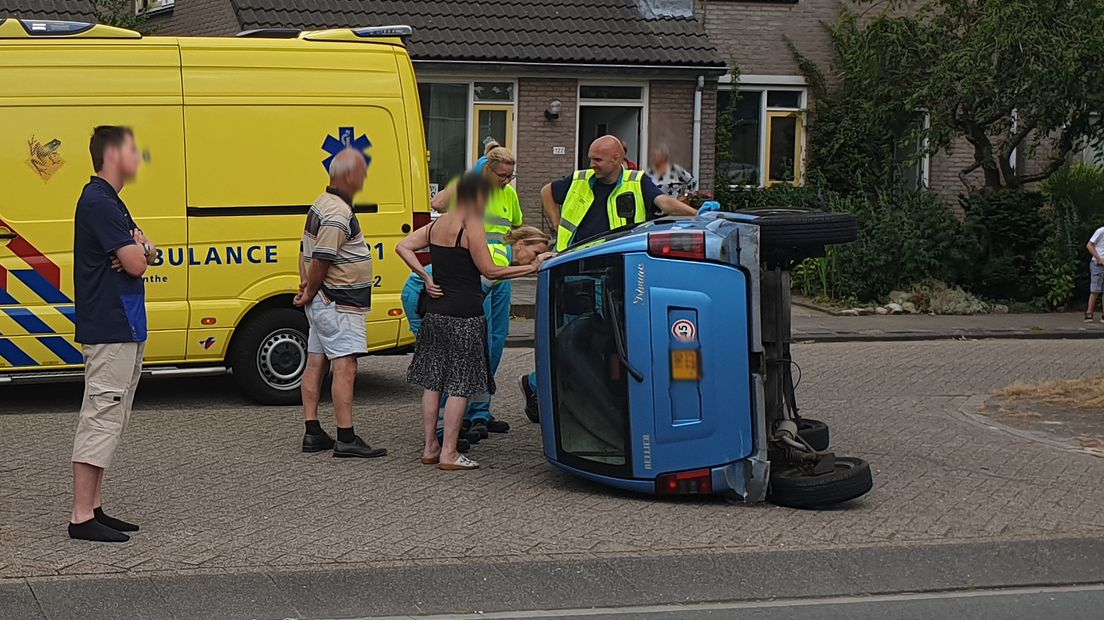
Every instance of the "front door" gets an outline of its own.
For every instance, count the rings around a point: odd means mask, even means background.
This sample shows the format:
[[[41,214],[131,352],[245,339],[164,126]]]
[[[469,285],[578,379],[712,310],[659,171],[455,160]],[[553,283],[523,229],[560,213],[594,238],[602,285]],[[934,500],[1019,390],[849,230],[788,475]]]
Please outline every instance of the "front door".
[[[626,158],[638,164],[642,161],[641,144],[642,108],[638,106],[583,105],[579,111],[579,120],[578,169],[589,168],[589,146],[596,139],[604,135],[612,135],[622,140],[628,146]]]
[[[513,150],[512,132],[513,126],[513,105],[484,105],[478,104],[474,106],[473,139],[473,162],[483,155],[487,144],[493,141],[506,148]]]

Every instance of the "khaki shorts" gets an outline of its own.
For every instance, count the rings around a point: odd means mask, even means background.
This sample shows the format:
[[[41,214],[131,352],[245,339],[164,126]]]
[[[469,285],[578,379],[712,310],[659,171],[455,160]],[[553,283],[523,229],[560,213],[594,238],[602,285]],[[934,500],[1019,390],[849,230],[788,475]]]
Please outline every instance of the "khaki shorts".
[[[337,303],[331,302],[327,303],[320,292],[306,307],[305,311],[309,326],[308,345],[308,353],[323,354],[330,360],[348,356],[366,354],[367,348],[366,314],[337,311]]]
[[[83,353],[85,364],[85,388],[78,427],[76,433],[72,458],[73,462],[84,463],[105,469],[109,467],[120,439],[129,419],[136,390],[141,374],[145,343],[114,343],[109,344],[83,345]]]

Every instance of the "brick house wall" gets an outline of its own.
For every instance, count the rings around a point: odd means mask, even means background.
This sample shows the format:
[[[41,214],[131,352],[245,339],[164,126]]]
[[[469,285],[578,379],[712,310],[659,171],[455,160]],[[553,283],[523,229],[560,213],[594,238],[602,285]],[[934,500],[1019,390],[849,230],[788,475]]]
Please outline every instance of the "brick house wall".
[[[648,140],[650,147],[665,144],[669,147],[672,161],[691,171],[693,162],[693,122],[694,94],[697,84],[696,80],[652,80],[649,87],[649,131]],[[711,192],[714,176],[716,119],[716,94],[717,84],[715,80],[707,80],[702,90],[700,162],[701,171],[693,171],[698,178],[699,189]],[[640,162],[642,167],[646,167],[648,162]]]
[[[546,228],[540,194],[542,185],[573,172],[577,121],[578,80],[540,77],[518,79],[517,130],[516,144],[518,161],[516,187],[526,223]],[[562,104],[559,120],[549,121],[544,113],[549,103],[558,99]],[[553,156],[553,147],[563,146],[566,154]]]
[[[699,0],[696,7],[699,20],[703,22],[709,36],[720,52],[721,56],[738,65],[743,75],[801,75],[786,42],[787,37],[794,41],[800,51],[820,66],[827,67],[833,54],[831,41],[823,25],[835,23],[840,14],[841,0],[800,0],[796,3],[746,2],[735,0]]]

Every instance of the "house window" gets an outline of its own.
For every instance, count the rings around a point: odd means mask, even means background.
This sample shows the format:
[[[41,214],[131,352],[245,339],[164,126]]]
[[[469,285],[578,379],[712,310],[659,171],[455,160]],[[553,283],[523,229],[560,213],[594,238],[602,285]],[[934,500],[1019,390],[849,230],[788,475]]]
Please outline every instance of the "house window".
[[[135,0],[134,4],[135,10],[135,15],[140,15],[145,14],[150,15],[164,11],[171,10],[174,6],[176,0]]]
[[[928,186],[929,157],[927,153],[927,139],[924,133],[930,126],[930,116],[925,112],[918,112],[902,132],[894,149],[894,155],[898,178],[903,188],[909,191],[915,191]]]
[[[734,186],[768,186],[776,184],[802,185],[805,148],[804,108],[806,95],[805,89],[800,87],[759,88],[741,86],[736,89],[718,91],[718,109],[721,115],[721,122],[727,122],[719,139],[719,146],[728,150],[724,169],[718,169],[718,175]],[[728,143],[720,144],[726,138]]]
[[[429,157],[430,189],[431,194],[471,167],[483,153],[486,145],[492,141],[510,149],[514,148],[514,112],[516,83],[512,81],[428,81],[419,83],[419,95]]]
[[[626,159],[639,165],[646,150],[647,122],[647,111],[644,103],[647,98],[647,88],[638,84],[580,84],[578,104],[577,159],[578,169],[589,168],[589,146],[596,139],[604,135],[614,135],[626,144]]]

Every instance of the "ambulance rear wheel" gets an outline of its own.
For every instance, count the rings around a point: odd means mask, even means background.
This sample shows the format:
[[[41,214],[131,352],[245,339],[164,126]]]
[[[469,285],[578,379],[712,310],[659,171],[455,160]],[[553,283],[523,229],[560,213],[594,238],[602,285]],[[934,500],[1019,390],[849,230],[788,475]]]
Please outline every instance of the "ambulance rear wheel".
[[[833,471],[818,475],[810,475],[804,468],[793,466],[771,470],[767,500],[777,505],[801,509],[820,509],[843,503],[865,495],[873,486],[873,477],[869,464],[862,459],[850,457],[836,457]]]
[[[300,386],[307,359],[307,321],[303,312],[290,308],[273,308],[251,318],[240,328],[235,336],[230,358],[233,375],[244,393],[252,399],[264,405],[295,405],[301,403]]]

